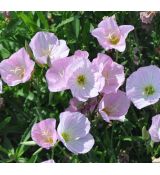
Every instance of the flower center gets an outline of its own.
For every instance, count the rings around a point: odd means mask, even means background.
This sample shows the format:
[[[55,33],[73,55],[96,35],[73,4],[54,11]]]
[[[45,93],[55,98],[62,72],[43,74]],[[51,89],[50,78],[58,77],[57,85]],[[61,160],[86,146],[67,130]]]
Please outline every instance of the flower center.
[[[112,33],[110,34],[109,34],[107,38],[112,45],[116,45],[120,40],[120,38],[117,34],[113,33]]]
[[[42,56],[49,56],[51,52],[51,50],[47,49],[43,49],[42,52]]]
[[[24,77],[25,71],[24,67],[17,67],[13,70],[10,71],[13,73],[21,79]]]
[[[63,138],[65,141],[66,142],[70,141],[71,137],[68,133],[64,132],[61,134]]]
[[[53,144],[54,142],[53,138],[49,137],[47,137],[46,140],[46,142],[50,143],[48,144]]]
[[[109,117],[110,114],[111,116],[112,110],[107,107],[105,107],[102,111],[106,113]]]
[[[53,137],[52,139],[51,135],[48,130],[44,131],[43,130],[42,135],[43,137],[45,142],[50,143],[48,144],[53,144],[54,142]]]
[[[83,86],[85,85],[86,81],[86,77],[84,75],[80,75],[77,77],[77,81],[78,85]]]
[[[146,96],[150,96],[154,94],[155,92],[155,88],[151,85],[149,85],[144,88],[144,93]]]

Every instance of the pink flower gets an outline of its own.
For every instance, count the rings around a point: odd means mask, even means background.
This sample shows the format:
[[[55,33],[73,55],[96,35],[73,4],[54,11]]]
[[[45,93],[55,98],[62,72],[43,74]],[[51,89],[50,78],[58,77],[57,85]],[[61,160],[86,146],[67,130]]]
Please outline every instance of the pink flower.
[[[60,114],[60,122],[58,126],[57,130],[59,137],[59,138],[66,147],[67,149],[76,154],[83,154],[89,152],[92,148],[94,144],[94,139],[90,133],[89,134],[90,128],[90,123],[88,119],[82,114],[78,112],[64,112]]]
[[[108,94],[107,96],[105,93],[101,101],[100,102],[99,107],[99,111],[102,117],[106,122],[110,122],[110,120],[115,120],[124,121],[126,115],[130,106],[130,102],[125,93],[119,90],[118,89],[117,93]]]
[[[58,59],[53,62],[55,64],[52,64],[51,68],[49,68],[46,74],[47,84],[48,82],[48,87],[51,92],[55,92],[62,91],[68,89],[67,82],[67,74],[64,72],[66,72],[66,68],[67,68],[70,63],[71,65],[72,59],[73,58],[67,57],[65,58]]]
[[[80,113],[88,115],[86,114],[91,113],[92,113],[97,105],[98,102],[96,97],[92,98],[85,102],[85,103],[80,101],[75,98],[72,98],[69,103],[70,103],[69,107],[65,110],[67,111],[74,112],[82,112]]]
[[[157,66],[151,65],[150,66],[142,67],[140,68],[129,76],[126,83],[126,93],[128,97],[134,104],[138,109],[141,109],[145,107],[153,104],[157,102],[159,102],[158,101],[160,97],[160,70]]]
[[[0,79],[0,95],[2,92],[2,81]]]
[[[92,31],[92,35],[97,38],[97,39],[99,43],[105,50],[114,49],[118,50],[118,51],[122,52],[124,51],[126,47],[126,43],[125,41],[127,37],[129,32],[130,32],[135,29],[134,28],[132,25],[124,25],[118,26],[116,21],[114,17],[113,16],[111,17],[107,17],[102,21],[98,24],[98,28],[97,28]]]
[[[56,162],[52,159],[45,161],[41,162],[43,163],[54,163]]]
[[[156,12],[148,11],[144,12],[140,12],[140,18],[142,22],[142,23],[149,24],[152,22],[153,18],[156,14]]]
[[[119,88],[123,83],[125,79],[124,68],[122,65],[118,64],[111,59],[110,57],[105,54],[99,53],[96,58],[92,61],[92,63],[96,71],[101,73],[102,75],[105,79],[105,84],[103,89],[101,90],[106,94],[113,93],[117,92],[117,91]]]
[[[66,72],[66,74],[68,78],[67,84],[72,93],[73,97],[75,97],[80,101],[87,101],[88,98],[96,97],[98,94],[102,89],[104,85],[104,79],[99,72],[95,72],[93,68],[91,63],[84,53],[85,52],[79,51],[79,55],[72,56],[73,60],[71,64],[67,67]]]
[[[153,142],[160,142],[160,114],[157,115],[152,118],[152,124],[149,130],[149,133]]]
[[[74,55],[71,57],[74,57],[74,59],[79,58],[83,58],[87,59],[89,56],[88,52],[86,51],[76,50],[78,51],[75,51]]]
[[[40,147],[48,149],[52,147],[53,147],[57,140],[57,133],[55,128],[56,126],[56,120],[54,119],[47,119],[40,121],[40,122],[33,125],[31,132],[31,136],[34,142],[36,142]]]
[[[66,44],[66,41],[62,40],[58,40],[58,39],[53,33],[45,32],[37,32],[33,38],[31,39],[30,46],[33,52],[35,58],[38,63],[42,64],[46,64],[49,62],[51,65],[53,61],[57,59],[67,57],[69,53],[69,49]]]
[[[8,86],[13,86],[18,85],[18,84],[27,82],[31,77],[32,72],[34,68],[35,63],[30,59],[28,54],[27,53],[24,48],[22,48],[15,53],[8,59],[4,60],[0,63],[0,71],[1,77],[4,82],[8,84]]]

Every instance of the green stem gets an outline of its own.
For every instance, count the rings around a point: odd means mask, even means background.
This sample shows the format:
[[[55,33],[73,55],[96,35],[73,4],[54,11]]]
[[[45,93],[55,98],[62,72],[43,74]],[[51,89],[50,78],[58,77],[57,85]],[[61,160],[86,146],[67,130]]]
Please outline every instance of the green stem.
[[[58,147],[63,153],[66,157],[70,159],[70,157],[63,148],[62,149],[60,145],[57,145]]]
[[[51,159],[54,159],[54,148],[55,150],[54,146],[51,151]]]
[[[33,156],[37,155],[37,154],[43,150],[43,148],[39,148],[38,150],[33,153]]]
[[[116,62],[118,62],[119,54],[117,50],[116,51]]]

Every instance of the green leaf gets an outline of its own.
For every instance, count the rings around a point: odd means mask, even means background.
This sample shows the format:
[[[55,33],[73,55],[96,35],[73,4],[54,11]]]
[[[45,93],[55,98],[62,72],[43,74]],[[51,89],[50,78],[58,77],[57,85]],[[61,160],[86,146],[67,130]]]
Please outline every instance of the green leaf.
[[[147,131],[145,126],[143,126],[142,131],[142,136],[143,140],[148,140],[150,137],[149,132]]]
[[[48,23],[47,18],[44,14],[46,12],[36,12],[38,17],[39,17],[40,21],[43,25],[45,29],[49,29],[49,27]]]
[[[75,17],[74,23],[74,27],[76,38],[78,39],[79,34],[80,30],[80,21],[78,17]]]
[[[73,22],[75,18],[73,17],[71,17],[67,19],[62,21],[56,28],[56,30],[60,28],[61,27],[62,27],[67,24]]]
[[[21,12],[17,14],[18,16],[19,17],[20,17],[29,29],[33,32],[37,31],[38,30],[38,26],[34,23],[36,22],[32,22],[34,21],[32,20],[30,15],[23,13],[25,12]]]
[[[4,129],[9,122],[11,121],[11,117],[8,117],[4,119],[0,124],[0,130]]]
[[[27,141],[25,142],[21,142],[20,144],[28,146],[33,146],[37,144],[33,141]]]

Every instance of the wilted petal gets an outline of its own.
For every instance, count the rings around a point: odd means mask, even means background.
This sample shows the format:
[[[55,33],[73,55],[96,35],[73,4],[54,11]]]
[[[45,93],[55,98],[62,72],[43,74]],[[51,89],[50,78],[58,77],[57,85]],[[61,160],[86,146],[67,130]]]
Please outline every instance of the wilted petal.
[[[157,115],[153,117],[152,120],[152,124],[149,130],[149,135],[150,133],[151,139],[155,142],[160,142],[160,115]]]

